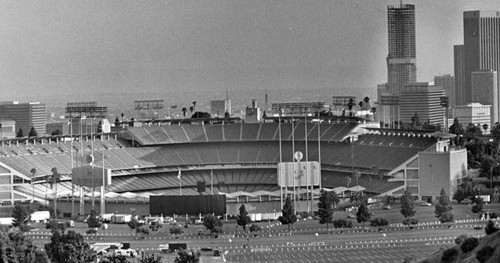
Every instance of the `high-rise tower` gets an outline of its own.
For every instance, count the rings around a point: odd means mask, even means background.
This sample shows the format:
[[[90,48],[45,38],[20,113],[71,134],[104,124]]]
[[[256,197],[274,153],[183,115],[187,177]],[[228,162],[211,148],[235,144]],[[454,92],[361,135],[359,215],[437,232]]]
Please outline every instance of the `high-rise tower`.
[[[395,6],[388,6],[388,50],[389,52],[387,57],[388,79],[388,85],[391,93],[396,94],[400,94],[399,90],[406,85],[416,82],[416,50],[415,27],[415,5],[402,4]]]
[[[475,11],[467,11],[463,13],[464,25],[464,65],[464,76],[463,91],[464,99],[458,103],[463,104],[472,102],[472,72],[481,71],[500,71],[500,11]]]

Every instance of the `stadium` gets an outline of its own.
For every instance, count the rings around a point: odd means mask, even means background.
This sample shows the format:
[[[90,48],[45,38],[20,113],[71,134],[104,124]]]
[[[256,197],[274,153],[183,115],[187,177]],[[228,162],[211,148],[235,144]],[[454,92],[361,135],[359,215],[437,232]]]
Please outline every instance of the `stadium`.
[[[308,161],[318,161],[321,167],[320,187],[344,196],[353,191],[360,191],[371,197],[400,196],[406,187],[418,198],[437,197],[442,187],[452,194],[467,170],[466,150],[450,146],[448,134],[370,128],[361,121],[330,119],[315,122],[282,118],[280,122],[244,123],[239,122],[214,124],[202,123],[143,122],[141,127],[123,127],[106,134],[79,134],[3,140],[0,149],[1,202],[3,206],[11,206],[16,203],[33,201],[52,204],[57,197],[59,210],[66,215],[89,213],[93,199],[101,196],[101,192],[95,192],[89,187],[72,187],[71,176],[72,168],[87,165],[86,157],[92,154],[94,161],[93,165],[110,169],[112,180],[103,193],[106,206],[105,213],[128,212],[132,209],[140,214],[149,214],[149,195],[179,195],[222,194],[226,195],[228,214],[236,214],[240,203],[251,203],[249,212],[258,213],[280,210],[283,191],[278,184],[278,163],[283,162],[293,162],[294,152],[301,151]],[[285,193],[289,196],[296,192],[297,212],[308,212],[315,209],[316,205],[309,205],[310,193],[303,188]],[[55,187],[48,181],[55,169],[61,176]],[[313,189],[313,202],[318,197],[320,188]]]

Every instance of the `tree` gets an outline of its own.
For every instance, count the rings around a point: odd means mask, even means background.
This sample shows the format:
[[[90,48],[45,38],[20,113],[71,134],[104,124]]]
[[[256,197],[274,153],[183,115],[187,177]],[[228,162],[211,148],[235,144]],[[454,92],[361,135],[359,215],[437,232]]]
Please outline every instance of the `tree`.
[[[473,203],[474,201],[474,205],[472,207],[471,211],[476,214],[480,214],[483,210],[484,200],[480,197],[475,197]]]
[[[96,133],[102,133],[103,132],[102,125],[102,121],[99,121],[97,126],[97,130]]]
[[[468,199],[473,199],[474,195],[475,194],[472,186],[470,182],[465,182],[463,183],[457,187],[457,191],[454,193],[453,198],[454,199],[460,204],[463,200]]]
[[[436,202],[435,209],[435,216],[439,219],[441,223],[452,222],[453,222],[453,215],[451,212],[452,208],[450,204],[449,203],[449,198],[444,189],[444,188],[441,189],[439,200],[437,204]]]
[[[217,217],[213,215],[209,214],[208,214],[204,216],[203,220],[203,224],[209,231],[210,229],[211,234],[217,234],[222,232],[222,228],[223,224],[221,220]]]
[[[410,218],[414,216],[416,212],[415,208],[414,203],[411,192],[407,187],[401,197],[401,211],[400,209],[401,214],[405,217],[405,219],[410,217]]]
[[[465,132],[465,136],[468,138],[474,138],[479,136],[482,135],[482,131],[481,128],[471,123],[470,122],[466,128]]]
[[[22,225],[27,225],[27,222],[29,218],[29,211],[26,206],[20,205],[15,205],[12,215],[13,221],[12,225],[15,227],[19,227]]]
[[[349,116],[352,116],[352,109],[355,104],[353,99],[352,98],[348,101],[347,105],[349,112]]]
[[[464,130],[462,126],[459,122],[458,118],[455,118],[453,124],[450,126],[449,131],[449,132],[454,134],[459,135],[464,133]]]
[[[184,107],[180,110],[183,112],[183,116],[186,117],[187,108],[185,107]]]
[[[132,217],[132,218],[127,224],[131,230],[132,232],[133,230],[135,234],[135,238],[137,239],[139,234],[149,234],[149,230],[142,225],[136,218],[137,217]]]
[[[124,255],[117,254],[113,253],[114,254],[109,254],[104,256],[99,262],[106,263],[130,263]]]
[[[420,126],[418,113],[416,111],[414,115],[411,119],[412,123],[412,128],[415,129]]]
[[[94,262],[96,258],[96,254],[94,250],[91,249],[88,243],[86,243],[82,235],[71,230],[66,233],[61,232],[59,229],[53,232],[51,239],[51,243],[45,244],[45,249],[52,263],[71,263]]]
[[[327,224],[327,233],[329,230],[329,223],[333,223],[334,204],[339,202],[339,198],[338,197],[334,191],[328,192],[324,190],[321,190],[318,205],[318,209],[319,223],[322,224]]]
[[[282,210],[282,216],[281,216],[277,219],[284,225],[288,225],[288,231],[291,232],[290,227],[291,229],[291,225],[295,223],[297,220],[294,209],[291,202],[290,197],[287,197],[285,201],[285,203]]]
[[[481,166],[480,170],[481,170],[480,176],[489,178],[492,174],[492,169],[498,164],[496,160],[492,157],[490,156],[486,156],[481,159]]]
[[[242,227],[245,233],[246,231],[246,227],[250,222],[251,220],[249,216],[248,217],[248,213],[244,204],[242,204],[239,209],[239,213],[237,216],[237,225],[242,226]]]
[[[58,129],[54,130],[51,134],[51,135],[56,136],[57,135],[61,135],[62,134],[61,130]]]
[[[33,127],[31,127],[31,129],[29,133],[29,137],[34,137],[38,136],[36,129]]]
[[[493,136],[496,141],[500,141],[500,125],[498,124],[497,124],[493,126],[490,130],[491,135]]]
[[[154,254],[145,253],[144,257],[140,259],[140,263],[162,263],[162,257],[158,256],[156,258]]]
[[[10,232],[8,228],[4,226],[0,226],[0,262],[11,263],[48,263],[50,262],[45,252],[39,249],[35,246],[32,243],[25,235],[19,232]]]
[[[114,123],[115,127],[119,127],[120,123],[120,121],[118,117],[118,115],[115,119]]]
[[[371,213],[369,213],[366,200],[364,198],[361,202],[361,203],[356,214],[357,222],[362,224],[364,228],[364,223],[370,220],[371,216]]]
[[[485,132],[486,132],[489,126],[487,125],[489,124],[483,124],[482,127],[484,131]]]
[[[24,137],[24,134],[22,128],[19,128],[18,133],[17,131],[16,137],[20,138]]]
[[[197,263],[200,261],[200,257],[201,253],[197,250],[195,250],[191,249],[190,252],[186,251],[181,249],[178,253],[178,257],[175,258],[174,262],[177,263]]]
[[[88,216],[87,223],[89,228],[100,228],[102,225],[102,219],[101,221],[95,210],[91,210],[90,213],[89,218]]]

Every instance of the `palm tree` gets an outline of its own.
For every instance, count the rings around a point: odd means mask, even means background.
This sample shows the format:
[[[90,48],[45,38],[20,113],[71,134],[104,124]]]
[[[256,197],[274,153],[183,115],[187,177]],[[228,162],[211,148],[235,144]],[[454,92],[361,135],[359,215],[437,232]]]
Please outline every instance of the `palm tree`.
[[[37,172],[36,168],[32,168],[30,171],[32,177],[31,178],[32,190],[33,188],[32,193],[32,202],[34,203],[34,178]]]
[[[371,99],[367,96],[366,96],[363,101],[364,101],[365,104],[368,104],[370,100]]]
[[[351,98],[347,104],[348,109],[350,113],[349,112],[349,116],[352,116],[352,109],[355,104],[354,105],[354,100]]]
[[[186,116],[187,108],[185,107],[183,107],[181,111],[183,112],[184,119]]]
[[[53,191],[53,193],[54,199],[53,197],[54,203],[54,217],[57,218],[57,184],[60,180],[60,173],[59,173],[57,168],[55,167],[54,166],[51,170],[52,174],[50,182],[51,186],[52,189],[54,184],[55,186],[55,191]]]
[[[362,102],[361,100],[358,104],[360,108],[362,108],[364,104],[363,100]]]
[[[482,127],[484,130],[486,132],[488,128],[488,124],[483,124]]]
[[[192,114],[194,112],[194,108],[192,105],[189,109]]]

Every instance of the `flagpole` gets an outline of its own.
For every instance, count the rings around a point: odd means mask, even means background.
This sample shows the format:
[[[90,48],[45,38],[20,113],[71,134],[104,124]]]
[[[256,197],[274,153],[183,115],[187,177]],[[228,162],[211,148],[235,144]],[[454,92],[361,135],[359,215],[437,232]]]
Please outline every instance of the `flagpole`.
[[[292,136],[292,153],[293,171],[293,194],[294,210],[295,214],[297,212],[296,209],[296,189],[295,180],[296,174],[295,163],[295,159],[293,156],[295,153],[294,133],[294,121],[293,117],[294,113],[293,110],[293,106],[291,109],[291,118],[292,130],[291,128]]]
[[[321,131],[320,133],[321,118],[318,109],[318,155],[319,171],[318,171],[320,175],[318,185],[319,183],[319,189],[321,189]]]
[[[70,143],[70,149],[71,167],[71,179],[72,197],[72,207],[71,214],[73,218],[75,214],[75,210],[74,193],[74,187],[73,176],[72,171],[74,167],[73,161],[73,153],[72,146],[73,138],[71,117],[69,122],[70,128],[70,138],[71,136]]]
[[[181,177],[181,170],[179,170],[178,174],[177,178],[178,176],[179,182],[179,195],[182,196],[182,192]]]
[[[103,123],[101,120],[101,133],[102,153],[102,177],[101,196],[101,200],[100,198],[101,206],[101,215],[105,214],[105,192],[106,180],[104,164],[105,160],[104,147],[104,136]]]
[[[280,161],[279,159],[280,165],[278,165],[278,167],[280,170],[280,177],[286,178],[286,175],[282,176],[281,173],[282,172],[281,169],[280,164],[281,166],[283,161],[282,158],[282,141],[281,122],[281,116],[282,112],[281,108],[277,108],[279,109],[279,122],[278,126],[279,138],[279,155]],[[284,180],[286,181],[281,183],[280,190],[280,198],[281,206],[279,207],[283,207],[283,183],[287,183],[286,182],[288,180]],[[287,188],[285,188],[285,195],[287,195]],[[285,185],[285,187],[287,187],[286,184]]]
[[[306,203],[308,203],[309,197],[309,192],[308,194],[309,188],[308,169],[308,146],[307,139],[308,135],[307,124],[307,113],[305,109],[304,107],[305,119],[305,165],[306,186]],[[308,214],[312,208],[308,206],[308,210],[307,208]]]
[[[80,148],[81,154],[81,167],[85,166],[84,165],[84,156],[83,137],[83,119],[81,115],[80,116],[80,142],[81,150]],[[80,215],[84,215],[85,214],[84,209],[84,201],[85,203],[84,196],[84,189],[82,185],[80,185],[80,210]]]

